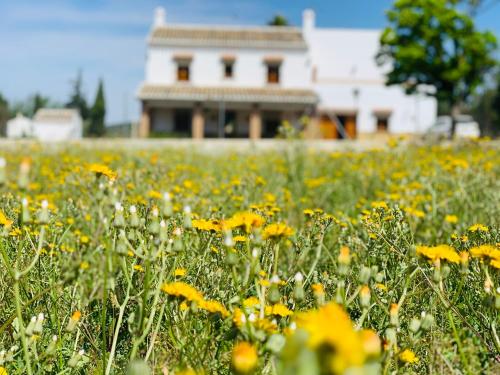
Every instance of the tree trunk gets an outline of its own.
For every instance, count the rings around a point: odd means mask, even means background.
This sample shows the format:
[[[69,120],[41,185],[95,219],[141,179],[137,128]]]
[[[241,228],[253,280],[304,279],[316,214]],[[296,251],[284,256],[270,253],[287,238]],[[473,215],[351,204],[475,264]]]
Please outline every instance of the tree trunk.
[[[458,117],[460,114],[460,105],[457,103],[451,105],[451,125],[449,137],[451,139],[453,139],[455,135],[457,123],[458,121]]]

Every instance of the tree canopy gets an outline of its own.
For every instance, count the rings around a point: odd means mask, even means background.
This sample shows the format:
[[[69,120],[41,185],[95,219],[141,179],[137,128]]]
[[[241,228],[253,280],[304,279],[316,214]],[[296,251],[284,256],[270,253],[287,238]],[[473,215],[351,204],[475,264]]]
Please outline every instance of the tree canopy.
[[[104,85],[102,79],[100,79],[94,103],[90,111],[89,124],[88,132],[90,136],[95,136],[99,137],[105,134],[105,119],[106,107],[104,93]]]
[[[268,23],[269,26],[288,26],[290,25],[287,19],[287,18],[280,14],[276,14]]]
[[[72,83],[72,90],[69,101],[66,103],[65,107],[68,108],[78,109],[83,120],[87,120],[89,116],[89,110],[87,102],[83,92],[83,85],[82,72],[78,71],[77,77]]]
[[[471,17],[457,8],[458,0],[397,0],[387,14],[389,25],[383,32],[380,39],[381,47],[377,58],[381,65],[388,63],[392,66],[387,75],[387,85],[402,84],[408,93],[413,93],[422,85],[430,85],[436,89],[427,93],[449,104],[450,108],[455,109],[467,100],[474,91],[483,81],[484,75],[497,64],[493,57],[493,53],[497,46],[495,36],[490,32],[481,32],[477,30]]]

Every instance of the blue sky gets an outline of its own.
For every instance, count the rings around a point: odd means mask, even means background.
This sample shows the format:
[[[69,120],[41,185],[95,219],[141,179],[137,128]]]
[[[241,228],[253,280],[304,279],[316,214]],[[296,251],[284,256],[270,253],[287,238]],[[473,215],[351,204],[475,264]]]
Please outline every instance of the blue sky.
[[[93,101],[99,76],[104,79],[108,109],[107,118],[108,124],[129,119],[136,120],[139,115],[139,106],[135,98],[135,92],[144,75],[145,40],[151,24],[154,8],[159,5],[164,6],[167,12],[167,22],[178,23],[243,24],[263,24],[276,13],[284,14],[294,25],[300,25],[302,9],[313,8],[317,14],[317,26],[322,27],[381,28],[385,26],[384,11],[390,7],[392,0],[315,0],[310,1],[294,0],[185,0],[168,1],[148,0],[0,0],[0,92],[10,101],[22,100],[37,91],[62,103],[66,101],[70,92],[70,83],[80,68],[83,72],[84,90],[89,101]],[[493,30],[500,38],[500,0],[487,0],[484,8],[477,17],[479,28]]]

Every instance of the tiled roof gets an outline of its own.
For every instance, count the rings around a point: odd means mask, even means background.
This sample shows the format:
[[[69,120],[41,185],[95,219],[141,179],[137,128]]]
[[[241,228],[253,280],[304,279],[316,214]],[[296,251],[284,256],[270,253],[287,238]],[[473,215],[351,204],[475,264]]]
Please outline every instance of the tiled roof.
[[[140,89],[138,95],[139,99],[146,100],[198,101],[201,102],[220,102],[218,101],[231,102],[262,103],[297,104],[313,105],[318,102],[318,97],[314,91],[305,89],[286,89],[278,87],[251,88],[235,87],[197,87],[186,85],[143,85]]]
[[[73,120],[75,116],[79,116],[78,110],[74,109],[64,109],[44,108],[40,108],[35,114],[33,120],[36,122],[56,122],[65,123]]]
[[[239,47],[264,48],[282,48],[303,49],[307,48],[301,29],[290,27],[271,27],[251,28],[209,27],[166,26],[153,29],[150,36],[150,44],[187,46]]]

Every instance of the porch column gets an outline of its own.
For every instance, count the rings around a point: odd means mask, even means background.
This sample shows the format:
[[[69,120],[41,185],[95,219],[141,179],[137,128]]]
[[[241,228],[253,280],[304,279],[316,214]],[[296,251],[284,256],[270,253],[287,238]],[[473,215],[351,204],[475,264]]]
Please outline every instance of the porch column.
[[[141,138],[145,138],[149,137],[150,130],[151,124],[151,111],[150,109],[145,102],[142,102],[142,111],[138,132],[138,136]]]
[[[317,110],[315,108],[310,111],[309,119],[304,132],[304,137],[308,139],[321,139],[322,137],[320,126],[320,116]]]
[[[253,140],[256,140],[261,138],[262,130],[262,124],[261,113],[258,107],[256,105],[252,110],[250,114],[249,125],[249,138]]]
[[[204,117],[202,108],[200,104],[198,104],[193,108],[192,123],[192,138],[195,139],[203,139],[204,137]]]

